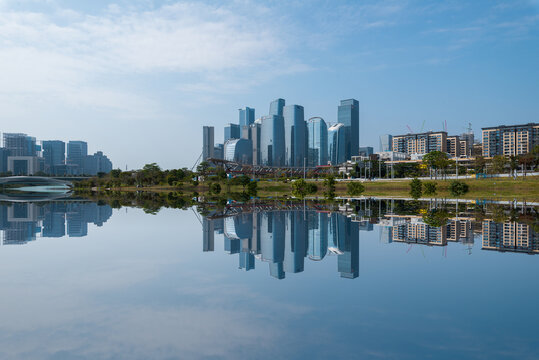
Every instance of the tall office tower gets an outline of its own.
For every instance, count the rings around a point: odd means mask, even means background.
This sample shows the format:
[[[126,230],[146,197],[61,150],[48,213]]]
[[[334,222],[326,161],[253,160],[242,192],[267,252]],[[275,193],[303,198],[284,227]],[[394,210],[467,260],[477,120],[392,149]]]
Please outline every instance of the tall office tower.
[[[382,152],[387,152],[392,151],[392,135],[388,134],[384,134],[380,136],[380,140],[379,151]]]
[[[269,212],[267,213],[262,213],[260,219],[260,234],[261,256],[263,261],[269,262],[270,275],[279,279],[283,279],[285,275],[283,268],[285,245],[285,212]]]
[[[210,158],[214,158],[214,127],[212,126],[203,126],[203,161],[205,161]]]
[[[493,157],[497,155],[514,156],[528,153],[532,151],[535,146],[539,145],[539,123],[530,123],[528,124],[482,128],[483,146],[483,157]]]
[[[0,148],[0,174],[5,173],[7,172],[8,160],[9,151],[8,150],[4,148]]]
[[[304,259],[307,254],[307,246],[308,246],[306,234],[308,233],[307,224],[303,211],[289,211],[285,213],[286,228],[285,229],[284,271],[287,273],[296,273],[304,271]]]
[[[329,221],[327,213],[313,213],[314,217],[312,219],[309,224],[309,233],[308,239],[309,243],[308,248],[308,253],[309,259],[317,261],[322,260],[326,255],[328,251],[328,225]]]
[[[335,165],[340,164],[346,161],[346,129],[345,125],[341,123],[336,124],[331,126],[328,130],[328,158],[331,164]]]
[[[254,255],[248,252],[241,251],[239,255],[239,268],[244,270],[247,271],[251,270],[255,268],[255,259]]]
[[[284,124],[284,120],[283,116],[271,115],[262,118],[260,146],[261,160],[261,164],[271,166],[284,166],[285,162],[285,147]]]
[[[328,161],[328,130],[326,122],[320,117],[313,117],[307,121],[308,152],[307,150],[308,165],[311,167],[322,165],[327,165]]]
[[[285,166],[296,167],[303,166],[306,161],[307,151],[307,147],[306,124],[304,118],[304,110],[303,106],[295,105],[289,105],[283,107],[283,112],[285,131]]]
[[[252,153],[253,165],[261,165],[261,146],[260,148],[261,140],[261,120],[257,119],[250,127],[250,138],[252,142]]]
[[[224,131],[224,142],[225,144],[227,140],[234,139],[239,139],[240,137],[240,125],[230,123],[225,126]]]
[[[56,167],[65,165],[65,142],[56,140],[52,140],[50,141],[42,141],[44,163],[45,167],[44,171],[49,174],[56,174]]]
[[[345,160],[350,160],[352,156],[357,156],[359,149],[359,102],[354,99],[348,99],[346,100],[341,100],[340,106],[338,108],[338,123],[344,124],[346,128],[346,133]]]
[[[214,148],[214,152],[212,157],[216,159],[224,159],[224,144],[215,144]]]
[[[232,139],[227,141],[224,145],[224,160],[245,164],[252,164],[252,144],[251,140],[245,139]]]
[[[38,148],[36,145],[36,139],[25,134],[19,133],[3,133],[3,147],[9,151],[9,156],[38,156]]]
[[[338,270],[341,275],[341,277],[354,279],[359,276],[359,227],[357,222],[352,222],[350,218],[338,213],[333,213],[331,216],[331,231],[332,245],[337,248],[339,252],[338,259]]]
[[[212,220],[208,220],[207,218],[203,217],[203,250],[204,252],[213,251],[214,251],[214,224]]]
[[[88,154],[87,142],[81,141],[69,141],[67,145],[67,156],[66,163],[74,168],[72,172],[77,175],[81,175],[85,173],[84,168],[84,162]]]
[[[283,116],[283,109],[285,105],[285,100],[281,98],[275,100],[270,103],[269,116],[275,115],[278,116]]]
[[[241,127],[246,126],[248,126],[254,123],[255,119],[255,109],[253,108],[246,107],[243,109],[239,109],[239,124]]]

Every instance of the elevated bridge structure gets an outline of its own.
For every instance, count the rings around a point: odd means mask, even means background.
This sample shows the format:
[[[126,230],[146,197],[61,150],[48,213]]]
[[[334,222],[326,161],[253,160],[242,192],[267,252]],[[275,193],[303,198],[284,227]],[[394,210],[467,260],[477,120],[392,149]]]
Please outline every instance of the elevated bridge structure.
[[[338,167],[329,165],[313,167],[296,167],[274,166],[259,165],[243,164],[231,161],[220,159],[211,158],[206,161],[223,168],[227,174],[238,174],[250,176],[250,175],[259,176],[274,176],[279,175],[298,176],[302,176],[307,173],[312,174],[330,174],[337,171]]]

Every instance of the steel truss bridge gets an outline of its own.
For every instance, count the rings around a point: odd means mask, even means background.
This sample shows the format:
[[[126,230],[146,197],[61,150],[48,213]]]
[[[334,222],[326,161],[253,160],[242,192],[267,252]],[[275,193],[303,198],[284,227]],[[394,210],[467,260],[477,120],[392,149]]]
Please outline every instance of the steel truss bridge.
[[[332,205],[320,204],[313,202],[307,202],[303,203],[297,202],[250,202],[248,203],[236,203],[228,204],[221,211],[217,211],[206,217],[209,219],[215,219],[236,216],[240,214],[258,212],[283,211],[289,211],[293,210],[298,211],[307,211],[328,212],[335,211]]]
[[[207,162],[223,168],[227,174],[238,174],[260,176],[260,175],[273,176],[278,175],[299,176],[303,176],[304,173],[315,174],[329,174],[337,171],[339,167],[333,166],[301,167],[286,167],[244,164],[220,159],[208,158]]]

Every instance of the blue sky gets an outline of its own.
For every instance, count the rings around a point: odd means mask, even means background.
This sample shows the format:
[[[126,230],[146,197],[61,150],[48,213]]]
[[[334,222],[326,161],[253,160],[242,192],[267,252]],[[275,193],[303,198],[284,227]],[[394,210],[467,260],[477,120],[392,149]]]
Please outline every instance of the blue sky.
[[[255,107],[257,117],[267,114],[270,100],[281,96],[290,104],[304,105],[306,117],[321,116],[328,122],[335,122],[339,100],[353,97],[360,101],[360,145],[378,147],[378,135],[407,133],[407,124],[414,130],[440,130],[446,120],[449,133],[461,133],[470,121],[478,137],[481,127],[539,121],[539,0],[516,1],[268,1],[124,1],[0,0],[0,132],[27,132],[40,139],[79,139],[89,141],[89,151],[103,150],[118,168],[136,168],[155,161],[165,168],[191,167],[201,151],[202,125],[216,126],[216,140],[222,140],[224,124],[238,121],[237,109],[244,106]]]

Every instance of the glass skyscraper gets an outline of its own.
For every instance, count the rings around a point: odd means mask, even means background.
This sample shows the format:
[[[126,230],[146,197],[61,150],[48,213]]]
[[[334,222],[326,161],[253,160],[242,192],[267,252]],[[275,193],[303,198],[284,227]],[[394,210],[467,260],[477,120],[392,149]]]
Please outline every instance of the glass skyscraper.
[[[81,175],[85,173],[84,168],[84,162],[88,154],[87,143],[83,141],[69,141],[67,145],[67,157],[66,161],[68,165],[74,166],[73,173],[76,174]]]
[[[56,174],[56,170],[55,167],[65,165],[65,142],[56,140],[52,140],[50,141],[42,141],[43,152],[43,156],[45,164],[45,172],[49,174]]]
[[[332,126],[328,129],[328,157],[330,162],[334,165],[340,164],[346,161],[346,129],[345,124],[339,123]]]
[[[315,117],[308,120],[307,124],[308,146],[307,159],[308,157],[308,166],[313,167],[320,165],[327,165],[328,161],[328,131],[326,122],[321,117]]]
[[[202,158],[204,162],[205,161],[210,158],[214,158],[214,127],[212,126],[203,126],[203,149],[202,154],[203,154]]]
[[[243,108],[245,109],[239,109],[239,123],[240,127],[247,126],[248,126],[254,123],[255,117],[255,109],[247,107]]]
[[[275,100],[270,103],[269,115],[272,116],[272,115],[283,116],[283,109],[285,105],[285,100],[281,98]]]
[[[9,156],[37,156],[36,138],[20,133],[3,133],[3,147],[9,151]]]
[[[392,151],[392,135],[388,134],[384,134],[380,136],[380,147],[379,151],[382,152],[387,152]]]
[[[295,105],[287,105],[289,106],[284,106],[283,111],[285,131],[285,166],[298,167],[303,166],[306,161],[307,146],[306,125],[304,118],[304,110],[303,106]]]
[[[261,165],[261,153],[260,149],[261,141],[261,120],[257,119],[250,127],[250,138],[252,142],[252,153],[253,165]]]
[[[338,108],[338,122],[345,125],[346,138],[345,153],[345,160],[350,160],[352,156],[357,156],[359,149],[359,102],[354,99],[348,99],[346,100],[341,100],[340,106]]]
[[[225,144],[227,140],[234,139],[239,139],[240,137],[240,126],[241,125],[229,123],[231,124],[226,125],[224,129],[224,142]]]
[[[262,165],[275,166],[284,166],[285,162],[285,147],[284,124],[284,120],[283,116],[274,115],[270,115],[262,118],[260,146],[261,161]]]

